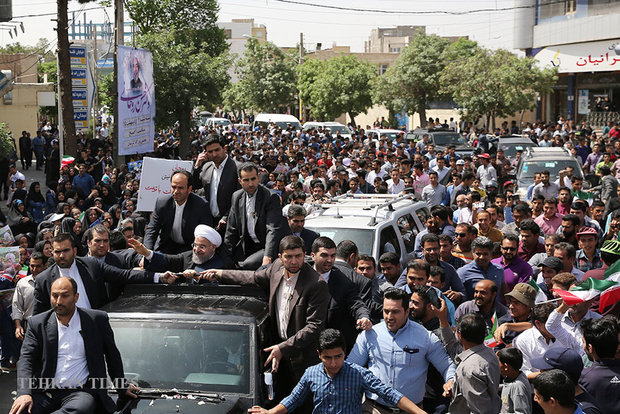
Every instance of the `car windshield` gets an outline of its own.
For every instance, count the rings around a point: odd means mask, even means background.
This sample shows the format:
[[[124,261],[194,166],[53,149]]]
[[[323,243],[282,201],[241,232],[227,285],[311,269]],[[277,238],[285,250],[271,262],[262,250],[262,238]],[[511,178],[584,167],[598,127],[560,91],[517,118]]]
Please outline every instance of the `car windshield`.
[[[116,344],[122,356],[126,379],[135,381],[143,388],[179,389],[206,392],[249,394],[250,374],[250,341],[249,327],[245,325],[229,325],[225,326],[213,323],[188,323],[176,321],[139,320],[124,321],[111,319]]]
[[[581,176],[579,167],[576,160],[561,160],[557,161],[545,160],[540,160],[536,161],[532,160],[533,161],[525,161],[523,165],[518,179],[533,179],[535,173],[545,171],[549,171],[551,180],[555,180],[559,176],[559,172],[569,166],[573,167],[575,172],[575,176]]]
[[[346,127],[342,125],[329,125],[331,126],[327,126],[332,134],[338,134],[336,133],[345,134],[351,134],[351,131]]]
[[[397,139],[400,134],[399,132],[386,132],[384,131],[379,133],[379,137],[385,136],[390,140],[392,141]]]
[[[341,228],[314,228],[307,225],[306,227],[317,232],[322,236],[329,237],[337,244],[345,240],[350,240],[355,242],[359,250],[360,255],[364,254],[373,255],[372,251],[374,242],[374,234],[373,230]]]
[[[508,143],[500,144],[500,148],[504,151],[504,156],[508,158],[516,158],[517,151],[522,151],[524,152],[527,148],[535,146],[534,143],[521,142],[517,143]]]
[[[435,145],[443,146],[452,145],[465,145],[466,141],[462,135],[455,133],[444,133],[440,134],[433,134],[434,142]]]
[[[289,124],[293,129],[300,130],[302,129],[301,124],[294,122],[289,123],[287,122],[275,122],[275,123],[281,130],[285,130],[288,128]]]

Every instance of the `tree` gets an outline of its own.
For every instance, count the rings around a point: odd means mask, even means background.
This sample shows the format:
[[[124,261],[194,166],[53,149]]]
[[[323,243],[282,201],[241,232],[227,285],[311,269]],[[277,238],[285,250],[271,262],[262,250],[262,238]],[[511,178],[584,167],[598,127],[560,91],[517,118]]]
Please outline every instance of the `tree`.
[[[440,88],[440,74],[446,63],[443,58],[443,54],[450,41],[433,34],[428,35],[420,31],[413,38],[408,46],[402,52],[395,62],[375,84],[375,100],[383,104],[393,112],[405,112],[411,115],[418,113],[420,117],[421,125],[426,127],[426,111],[429,102],[441,99]]]
[[[222,93],[229,81],[227,70],[230,65],[230,59],[227,53],[228,47],[224,31],[216,25],[219,8],[216,0],[130,0],[126,2],[127,11],[138,27],[137,45],[153,52],[153,73],[156,90],[157,115],[155,121],[159,127],[171,126],[178,120],[181,139],[180,152],[182,156],[189,154],[189,138],[191,115],[193,108],[198,105],[210,106],[222,101]]]
[[[495,126],[495,117],[505,117],[510,116],[517,112],[534,109],[537,95],[549,92],[557,80],[557,68],[540,69],[533,58],[525,57],[521,58],[506,50],[501,49],[493,51],[480,48],[471,56],[462,58],[444,68],[441,78],[443,91],[452,95],[454,100],[461,109],[461,113],[469,119],[480,116],[486,116],[487,120],[491,120],[493,129]]]
[[[72,95],[71,66],[69,49],[70,45],[68,37],[68,0],[57,0],[57,37],[58,41],[57,45],[58,61],[58,81],[59,97],[62,109],[62,119],[63,139],[64,153],[72,155],[77,154],[77,142]],[[84,3],[88,1],[81,0],[80,2]]]
[[[323,120],[332,120],[345,113],[349,115],[353,124],[355,124],[354,118],[360,113],[365,112],[372,104],[372,86],[378,75],[375,65],[362,61],[353,55],[343,55],[324,61],[316,59],[308,59],[300,66],[298,83],[303,102],[310,107],[310,116]]]
[[[238,81],[225,95],[225,106],[235,109],[251,109],[262,112],[276,112],[283,107],[294,105],[296,90],[296,66],[297,58],[291,54],[287,54],[271,42],[260,42],[253,38],[248,38],[243,56],[235,63],[235,72],[238,76]]]

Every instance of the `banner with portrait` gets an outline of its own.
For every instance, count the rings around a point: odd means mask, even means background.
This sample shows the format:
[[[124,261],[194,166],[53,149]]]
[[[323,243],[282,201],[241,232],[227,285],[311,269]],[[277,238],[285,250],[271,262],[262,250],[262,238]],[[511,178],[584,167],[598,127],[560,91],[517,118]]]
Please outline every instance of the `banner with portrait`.
[[[154,139],[155,93],[153,74],[152,53],[148,50],[123,46],[118,46],[118,127],[119,141],[118,155],[131,155],[152,152]]]

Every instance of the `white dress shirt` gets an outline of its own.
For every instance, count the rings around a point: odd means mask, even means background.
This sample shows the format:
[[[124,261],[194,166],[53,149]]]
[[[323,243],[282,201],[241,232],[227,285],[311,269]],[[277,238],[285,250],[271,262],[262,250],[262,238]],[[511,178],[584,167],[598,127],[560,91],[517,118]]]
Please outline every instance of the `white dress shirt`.
[[[173,241],[179,244],[185,244],[182,234],[182,220],[184,208],[187,202],[187,201],[180,206],[176,201],[174,202],[175,208],[175,214],[172,228],[171,237]]]
[[[246,198],[245,202],[247,223],[247,227],[249,235],[255,243],[259,243],[259,239],[257,238],[255,230],[256,220],[255,206],[256,200],[256,192],[251,196],[246,193]]]
[[[73,315],[70,320],[68,326],[63,325],[57,318],[58,348],[57,365],[54,378],[56,386],[67,388],[76,388],[82,385],[87,381],[89,374],[87,363],[83,338],[81,332],[81,321],[76,307]]]
[[[223,171],[225,164],[228,159],[228,155],[220,164],[217,168],[214,166],[213,173],[211,181],[210,190],[209,201],[211,212],[213,217],[219,217],[220,215],[219,208],[217,202],[217,192],[220,181]]]
[[[287,332],[290,310],[290,303],[291,303],[299,272],[297,272],[287,279],[286,276],[283,277],[277,291],[276,298],[277,324],[278,332],[282,340],[288,338]],[[287,272],[284,269],[283,272]]]
[[[564,349],[569,348],[559,340],[551,341],[547,342],[540,332],[535,326],[524,331],[513,340],[513,346],[521,351],[523,355],[523,364],[521,369],[526,375],[539,370],[531,366],[531,362],[533,359],[542,357],[547,350],[554,348],[560,348]],[[572,348],[578,352],[581,350],[576,347]]]
[[[320,274],[321,278],[327,283],[329,282],[329,278],[331,273],[331,269],[330,271],[323,273]]]
[[[88,309],[92,309],[89,299],[85,290],[85,286],[82,279],[76,264],[75,259],[70,268],[58,268],[61,276],[73,278],[76,282],[77,286],[77,290],[79,295],[78,300],[76,305],[82,308]]]

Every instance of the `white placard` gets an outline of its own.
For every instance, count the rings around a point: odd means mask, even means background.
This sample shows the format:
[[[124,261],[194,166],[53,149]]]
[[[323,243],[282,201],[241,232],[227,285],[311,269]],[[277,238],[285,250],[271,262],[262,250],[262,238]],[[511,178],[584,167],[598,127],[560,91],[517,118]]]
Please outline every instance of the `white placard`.
[[[153,79],[152,53],[147,50],[122,46],[118,46],[118,103],[118,134],[119,138],[118,151],[119,155],[127,155],[148,153],[153,151],[154,134],[155,98],[155,89]]]
[[[140,183],[137,211],[153,211],[158,197],[165,196],[170,194],[171,185],[170,181],[172,173],[179,170],[185,170],[191,173],[193,168],[193,161],[188,161],[172,160],[144,157],[142,165],[142,173]]]

